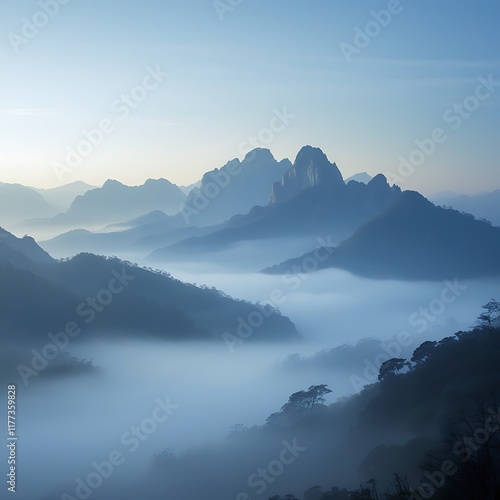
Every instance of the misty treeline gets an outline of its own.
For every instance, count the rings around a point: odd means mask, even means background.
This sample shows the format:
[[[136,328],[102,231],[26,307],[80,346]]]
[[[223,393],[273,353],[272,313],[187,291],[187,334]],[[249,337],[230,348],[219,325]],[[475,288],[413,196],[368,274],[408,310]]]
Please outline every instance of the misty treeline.
[[[147,466],[137,468],[136,474],[129,468],[117,473],[104,484],[95,498],[129,500],[140,498],[159,500],[166,498],[252,500],[258,499],[341,500],[353,499],[384,500],[434,498],[438,500],[488,500],[497,498],[500,475],[500,327],[500,303],[493,300],[485,305],[476,326],[466,331],[460,331],[437,342],[424,342],[403,360],[399,359],[381,368],[379,380],[352,396],[340,398],[334,377],[317,380],[326,373],[314,374],[314,381],[327,383],[310,385],[313,376],[301,375],[298,386],[288,386],[271,399],[265,397],[272,389],[263,378],[255,396],[246,393],[243,385],[239,387],[239,395],[250,398],[253,405],[265,405],[266,411],[257,421],[250,415],[245,423],[263,423],[255,426],[235,425],[225,438],[180,449],[173,438],[174,428],[165,427],[165,433],[151,436],[145,455],[129,457]],[[229,412],[242,402],[230,390],[219,411]],[[198,422],[208,430],[212,424],[208,417]],[[202,396],[202,408],[214,404],[209,395],[205,400]],[[237,385],[236,373],[228,371],[226,375]],[[201,371],[205,366],[192,362]],[[353,367],[352,376],[361,375]],[[149,457],[149,463],[143,461],[143,456]]]
[[[146,481],[152,499],[170,495],[174,498],[209,498],[256,499],[342,500],[353,499],[386,500],[433,498],[437,499],[490,500],[500,493],[500,398],[496,400],[500,386],[500,347],[499,302],[491,301],[485,308],[477,324],[468,331],[461,331],[438,342],[423,342],[406,361],[397,359],[381,368],[379,380],[353,396],[341,398],[328,406],[325,397],[335,397],[335,385],[312,385],[285,398],[263,425],[248,427],[237,424],[224,441],[195,448],[179,453],[167,453],[167,459],[157,460],[141,482],[120,491],[126,499],[139,492]],[[288,453],[281,466],[277,463],[286,447],[298,450],[292,462]]]
[[[356,401],[367,403],[359,415],[359,425],[378,433],[387,428],[414,433],[414,438],[403,445],[383,444],[373,448],[357,469],[368,478],[356,489],[348,489],[335,486],[325,492],[321,486],[313,486],[304,491],[303,500],[403,500],[429,498],[440,500],[494,500],[500,498],[500,401],[498,397],[500,378],[500,301],[492,300],[484,305],[476,326],[468,332],[461,331],[438,342],[426,341],[416,349],[411,360],[391,359],[381,365],[378,383],[369,386],[348,401],[330,406],[321,417],[303,414],[300,424],[320,428],[324,423],[324,417],[330,418],[341,413]],[[289,404],[298,398],[293,395],[281,411],[281,424],[289,418],[296,420],[298,415]],[[271,496],[268,500],[299,500],[294,494]],[[274,414],[267,422],[274,425],[279,421]]]
[[[249,341],[262,340],[289,340],[300,337],[294,324],[271,305],[253,304],[247,301],[236,299],[213,287],[184,283],[164,271],[146,268],[115,258],[82,253],[70,259],[41,261],[28,259],[20,263],[2,262],[3,246],[0,250],[0,299],[0,330],[13,333],[13,340],[30,344],[41,339],[41,332],[54,332],[64,328],[65,322],[70,320],[78,323],[85,332],[85,338],[107,331],[107,335],[134,337],[139,334],[143,337],[160,338],[167,340],[220,340],[225,332],[235,332],[239,325],[238,318],[247,318],[257,314],[267,319],[249,337]],[[119,287],[112,290],[108,287],[118,281]],[[28,308],[33,314],[24,314]]]

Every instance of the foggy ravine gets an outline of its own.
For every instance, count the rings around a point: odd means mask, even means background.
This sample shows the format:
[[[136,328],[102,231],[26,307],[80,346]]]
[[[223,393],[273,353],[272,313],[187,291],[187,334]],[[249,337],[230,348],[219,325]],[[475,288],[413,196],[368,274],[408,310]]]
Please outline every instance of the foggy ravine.
[[[441,295],[445,283],[411,283],[365,280],[340,271],[328,270],[294,279],[258,274],[225,274],[200,270],[202,264],[187,272],[189,265],[165,266],[174,276],[184,281],[218,287],[232,296],[253,301],[268,302],[272,289],[282,290],[285,301],[277,307],[294,321],[304,340],[296,344],[239,344],[230,350],[223,340],[204,344],[191,342],[185,344],[139,341],[79,341],[70,346],[69,351],[80,359],[92,359],[98,369],[93,373],[71,376],[65,379],[55,377],[35,379],[26,387],[19,383],[23,411],[19,418],[20,441],[23,451],[20,468],[33,471],[32,481],[22,483],[17,498],[29,500],[59,498],[64,493],[74,495],[76,478],[89,475],[94,461],[105,460],[112,450],[121,450],[127,459],[107,484],[93,492],[91,498],[112,498],[115,486],[123,499],[136,499],[137,489],[129,498],[126,485],[148,492],[148,482],[142,484],[154,465],[154,455],[170,448],[178,456],[193,448],[199,449],[208,443],[223,447],[224,439],[233,425],[262,425],[270,414],[278,410],[291,393],[314,384],[328,384],[333,392],[327,399],[328,404],[357,391],[349,379],[354,375],[362,377],[366,359],[373,360],[384,350],[376,349],[367,357],[365,352],[351,370],[331,370],[320,367],[296,371],[284,369],[279,362],[295,352],[308,358],[319,351],[368,338],[388,340],[405,330],[415,338],[404,353],[411,353],[423,340],[438,339],[473,324],[481,305],[497,293],[499,280],[458,282],[464,289],[452,304],[424,330],[421,316],[418,324],[408,319]],[[131,442],[124,446],[121,440],[123,434],[152,414],[158,397],[180,406],[137,450],[130,452]],[[273,486],[279,492],[297,484],[304,490],[311,485],[311,477],[304,473],[302,478],[285,476]],[[251,470],[221,471],[221,477],[231,475],[247,477]],[[322,484],[330,487],[336,475],[324,476]],[[196,478],[202,471],[185,471]],[[203,499],[204,485],[200,481],[199,494]],[[147,493],[144,498],[161,498]]]

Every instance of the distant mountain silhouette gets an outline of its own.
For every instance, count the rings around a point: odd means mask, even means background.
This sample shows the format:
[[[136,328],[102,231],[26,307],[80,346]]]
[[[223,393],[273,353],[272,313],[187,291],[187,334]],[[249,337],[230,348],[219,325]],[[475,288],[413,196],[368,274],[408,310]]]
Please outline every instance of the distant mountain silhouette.
[[[185,226],[182,216],[169,216],[160,211],[155,211],[132,220],[121,223],[108,225],[103,231],[93,232],[83,229],[70,230],[48,240],[43,241],[39,244],[50,253],[59,257],[66,257],[75,255],[82,252],[86,252],[109,255],[113,255],[123,252],[137,251],[141,253],[148,252],[160,247],[172,244],[193,236],[200,236],[208,234],[215,230],[213,226],[201,227]]]
[[[129,221],[110,225],[98,234],[87,231],[73,230],[43,242],[43,247],[60,256],[74,255],[82,251],[110,254],[134,248],[139,252],[156,252],[151,259],[163,259],[172,253],[184,255],[224,248],[237,241],[267,238],[316,236],[334,233],[339,240],[350,235],[359,226],[394,202],[400,194],[399,188],[389,186],[383,177],[368,186],[356,182],[346,186],[336,165],[330,162],[320,149],[306,146],[299,152],[293,166],[288,160],[277,162],[268,149],[257,149],[249,153],[242,163],[235,159],[222,168],[205,174],[200,189],[194,188],[187,199],[182,213],[168,217],[159,211],[143,214]],[[67,217],[63,214],[58,223]],[[281,182],[274,182],[278,176]],[[165,251],[161,250],[176,245]]]
[[[164,212],[160,210],[156,210],[146,214],[128,221],[112,224],[111,224],[104,229],[118,230],[116,229],[126,229],[133,228],[145,225],[165,225],[170,226],[174,225],[171,222],[173,217],[168,215]]]
[[[258,148],[248,153],[242,162],[237,159],[231,161],[221,168],[206,173],[203,177],[199,188],[194,188],[190,193],[186,201],[184,213],[189,224],[200,226],[214,225],[226,221],[236,214],[246,214],[253,206],[263,206],[268,204],[273,184],[279,180],[292,165],[287,159],[278,162],[269,150]]]
[[[299,338],[293,322],[270,308],[263,310],[254,304],[233,299],[219,291],[183,283],[166,274],[140,268],[115,258],[100,257],[90,254],[81,254],[68,261],[55,261],[49,256],[30,238],[19,239],[2,229],[0,237],[0,330],[20,335],[19,341],[33,338],[64,327],[67,321],[76,321],[90,332],[103,332],[111,336],[131,335],[137,337],[151,336],[173,340],[206,339],[222,339],[226,332],[236,337],[241,324],[253,314],[259,312],[264,320],[246,339],[250,341],[265,340],[289,340]],[[102,296],[105,303],[97,301],[97,309],[87,306],[78,308],[83,303],[88,304],[88,299]],[[92,319],[88,322],[81,318]]]
[[[107,224],[118,223],[141,216],[156,210],[161,210],[168,214],[178,213],[186,197],[178,187],[164,179],[154,180],[150,179],[140,186],[127,186],[115,180],[109,180],[100,188],[93,189],[76,198],[67,211],[50,219],[42,220],[38,219],[26,221],[23,227],[41,226],[68,228],[87,228],[93,226],[103,227]]]
[[[129,221],[108,225],[104,231],[95,233],[84,229],[71,230],[49,240],[43,241],[39,244],[50,253],[59,257],[66,257],[75,255],[82,252],[87,252],[101,254],[115,254],[121,251],[141,250],[142,246],[136,243],[143,238],[152,237],[158,234],[164,234],[172,235],[173,231],[181,222],[180,217],[170,216],[161,211],[154,211]],[[186,237],[182,234],[176,239],[166,240],[174,242]]]
[[[55,207],[58,211],[62,212],[67,210],[75,199],[75,198],[84,194],[88,191],[97,188],[81,181],[77,181],[72,183],[54,188],[44,189],[31,188],[40,194],[51,206]]]
[[[60,255],[72,255],[84,251],[107,253],[133,247],[150,251],[169,245],[193,236],[201,236],[223,228],[222,222],[237,214],[247,213],[254,205],[268,205],[273,183],[278,179],[292,166],[288,159],[278,162],[267,149],[257,149],[247,154],[243,161],[233,160],[220,169],[216,169],[204,175],[199,188],[194,186],[185,202],[182,213],[172,216],[167,216],[158,209],[149,213],[143,212],[132,220],[124,222],[124,211],[120,212],[122,216],[118,223],[111,224],[106,228],[109,232],[93,233],[87,230],[72,230],[43,242],[43,247]],[[79,227],[78,219],[71,217],[74,212],[74,206],[67,213],[52,219],[52,223],[65,227]],[[90,197],[91,191],[85,196]]]
[[[38,193],[32,189],[18,184],[10,184],[0,183],[0,225],[5,226],[12,226],[28,218],[37,217],[50,217],[57,213],[56,208],[52,206]]]
[[[361,182],[359,183],[367,184],[374,178],[365,172],[361,172],[363,173],[356,174],[344,180],[346,184],[352,181]]]
[[[198,188],[201,186],[201,180],[198,181],[192,184],[185,186],[178,186],[184,194],[189,195],[189,194],[193,189]]]
[[[182,216],[169,216],[161,211],[155,211],[126,222],[107,225],[103,231],[95,232],[83,229],[76,229],[65,232],[53,238],[39,242],[45,250],[59,258],[73,256],[79,253],[86,252],[108,255],[114,255],[123,252],[137,251],[141,253],[150,252],[159,247],[169,245],[193,236],[199,236],[208,234],[213,231],[214,227],[205,227],[185,226]]]
[[[459,195],[455,193],[444,193],[431,198],[435,203],[441,205],[448,206],[460,211],[472,214],[477,218],[483,218],[490,221],[496,226],[500,226],[500,189],[493,192],[469,196],[465,195]]]
[[[203,252],[223,249],[236,242],[240,241],[271,238],[332,236],[340,240],[350,236],[358,227],[386,209],[398,200],[402,191],[396,186],[391,187],[384,176],[380,175],[376,177],[367,185],[355,182],[346,185],[343,181],[342,176],[335,164],[331,164],[321,150],[307,146],[300,151],[292,169],[286,173],[281,182],[274,185],[270,204],[264,207],[254,207],[248,214],[236,216],[206,236],[190,238],[152,253],[151,260],[168,258],[173,255],[180,257]]]
[[[138,217],[155,210],[161,210],[170,215],[177,213],[186,197],[179,188],[165,179],[150,179],[141,186],[127,186],[117,181],[109,180],[100,188],[89,191],[84,195],[76,198],[66,213],[67,216],[77,219],[89,219],[102,221],[107,220],[114,222],[121,222],[130,218]]]
[[[319,268],[340,268],[365,277],[384,279],[423,280],[464,279],[500,275],[500,229],[456,211],[437,207],[416,192],[405,191],[399,201],[382,214],[365,224],[351,237],[332,250],[332,254],[325,262],[318,262]],[[272,273],[288,272],[295,265],[301,265],[306,257],[314,258],[312,253],[265,270]]]

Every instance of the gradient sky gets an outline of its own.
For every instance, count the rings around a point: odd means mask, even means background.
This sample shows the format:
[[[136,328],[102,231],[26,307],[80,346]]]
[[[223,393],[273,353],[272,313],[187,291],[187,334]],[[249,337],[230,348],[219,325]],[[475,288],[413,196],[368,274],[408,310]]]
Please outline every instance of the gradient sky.
[[[297,116],[264,147],[269,147],[278,159],[294,156],[305,143],[321,147],[346,176],[359,172],[397,172],[400,156],[408,157],[415,147],[414,140],[429,137],[436,126],[445,129],[448,139],[400,185],[429,194],[448,189],[469,193],[500,188],[499,150],[500,86],[455,131],[442,120],[445,111],[474,93],[481,75],[500,82],[500,4],[496,1],[401,0],[402,11],[348,63],[342,53],[341,42],[353,44],[356,26],[363,29],[372,18],[371,10],[385,9],[391,1],[335,0],[244,0],[221,21],[211,0],[144,0],[140,3],[114,0],[72,0],[16,53],[11,45],[12,33],[21,34],[24,16],[30,19],[41,9],[37,1],[6,0],[0,21],[2,74],[0,98],[0,180],[48,188],[79,179],[97,185],[112,177],[128,184],[139,184],[148,178],[164,177],[180,185],[197,181],[203,173],[241,155],[240,143],[268,126],[276,108]],[[59,179],[53,169],[54,162],[64,162],[66,148],[76,146],[83,138],[81,130],[95,128],[104,117],[112,119],[117,129],[76,168]],[[112,103],[142,81],[148,67],[159,66],[170,75],[124,120],[111,110]]]

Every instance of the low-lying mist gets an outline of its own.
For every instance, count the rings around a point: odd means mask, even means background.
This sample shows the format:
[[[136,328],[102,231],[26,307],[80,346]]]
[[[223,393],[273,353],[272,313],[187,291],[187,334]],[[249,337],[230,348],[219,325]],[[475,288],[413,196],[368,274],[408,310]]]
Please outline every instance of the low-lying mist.
[[[264,424],[270,414],[278,411],[292,393],[315,384],[327,384],[332,390],[327,403],[360,391],[363,384],[373,383],[380,363],[394,355],[408,357],[424,340],[439,339],[472,325],[483,303],[497,295],[498,280],[462,282],[450,276],[450,282],[416,283],[365,280],[340,271],[329,270],[307,275],[283,277],[249,273],[231,274],[198,268],[186,271],[169,264],[168,271],[181,280],[216,287],[235,297],[275,305],[295,322],[304,341],[297,343],[253,343],[249,338],[229,348],[222,339],[209,343],[171,343],[144,341],[116,340],[82,341],[69,346],[69,351],[79,359],[91,359],[97,368],[88,373],[66,377],[40,376],[26,387],[18,381],[22,408],[19,412],[20,470],[38,471],[36,484],[20,483],[18,498],[59,498],[66,492],[75,498],[76,478],[82,478],[93,472],[92,462],[101,463],[116,449],[127,459],[109,482],[92,492],[92,498],[113,498],[112,485],[120,486],[120,498],[126,498],[123,484],[140,484],[142,475],[151,474],[155,463],[206,446],[225,447],[224,440],[235,424],[247,427]],[[154,424],[154,431],[142,441],[132,435],[133,428],[150,419],[172,403],[167,421]],[[221,471],[220,482],[228,473],[238,477],[252,473],[236,467],[235,471]],[[198,471],[185,471],[176,478],[200,477]],[[343,429],[339,428],[339,436],[332,435],[332,443],[341,442]],[[281,303],[272,303],[276,290],[280,291]],[[295,479],[288,477],[281,486],[294,485]],[[152,493],[145,498],[161,498]],[[271,438],[270,449],[277,444]],[[199,494],[204,492],[200,483]]]
[[[155,454],[169,448],[181,453],[194,446],[224,438],[235,424],[250,426],[264,422],[270,413],[278,409],[299,384],[308,383],[303,376],[290,377],[273,373],[274,362],[299,348],[287,345],[245,346],[231,354],[223,343],[190,343],[186,344],[138,342],[94,342],[77,345],[71,353],[81,359],[92,359],[98,370],[83,376],[43,377],[43,372],[26,387],[19,385],[23,405],[18,426],[22,448],[20,470],[38,471],[38,482],[35,490],[26,493],[26,498],[37,498],[35,492],[48,492],[56,483],[51,471],[56,470],[61,488],[79,475],[89,474],[92,461],[103,459],[114,449],[127,450],[134,447],[132,442],[125,444],[120,440],[125,432],[152,415],[158,399],[178,406],[166,423],[160,425],[151,437],[134,450],[128,475],[139,474],[140,470],[149,467]],[[20,494],[29,487],[25,482],[20,488]]]

